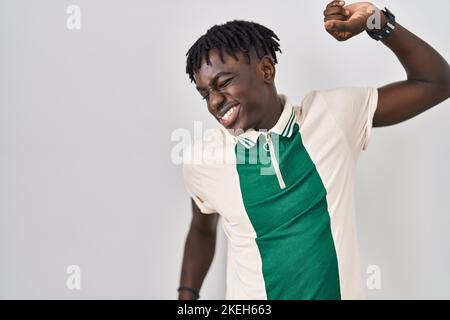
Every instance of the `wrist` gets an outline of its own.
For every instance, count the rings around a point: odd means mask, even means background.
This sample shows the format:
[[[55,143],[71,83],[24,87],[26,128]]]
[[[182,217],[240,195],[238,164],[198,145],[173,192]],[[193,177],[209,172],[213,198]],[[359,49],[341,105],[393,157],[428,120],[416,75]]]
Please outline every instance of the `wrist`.
[[[369,14],[370,14],[368,18],[367,18],[365,30],[368,32],[372,32],[375,33],[380,31],[384,28],[385,28],[388,22],[388,19],[384,11],[383,11],[374,5],[371,6],[367,8]]]
[[[190,287],[180,286],[177,290],[179,293],[178,299],[187,300],[195,300],[199,299],[200,296],[199,295],[198,290],[195,289]]]
[[[367,23],[368,30],[365,30],[371,38],[378,41],[384,40],[391,35],[394,31],[396,27],[396,19],[394,14],[385,7],[385,9],[381,11],[375,11],[372,16],[368,18]]]
[[[193,294],[189,292],[185,291],[180,291],[178,295],[178,300],[197,300],[196,296]]]

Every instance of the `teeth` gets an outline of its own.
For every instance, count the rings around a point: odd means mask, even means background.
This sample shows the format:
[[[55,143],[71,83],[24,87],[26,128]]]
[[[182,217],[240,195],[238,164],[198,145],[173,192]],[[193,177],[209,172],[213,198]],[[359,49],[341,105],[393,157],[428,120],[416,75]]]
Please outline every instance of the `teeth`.
[[[236,109],[238,107],[232,107],[231,109],[226,112],[226,113],[222,118],[223,120],[227,120],[230,119],[230,118]]]

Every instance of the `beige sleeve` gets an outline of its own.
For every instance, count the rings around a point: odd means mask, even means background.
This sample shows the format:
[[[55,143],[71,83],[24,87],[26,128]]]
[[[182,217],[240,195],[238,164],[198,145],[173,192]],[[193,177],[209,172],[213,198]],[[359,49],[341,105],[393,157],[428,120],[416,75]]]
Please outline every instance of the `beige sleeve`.
[[[215,213],[217,211],[208,202],[204,191],[202,187],[203,184],[202,181],[206,177],[202,177],[201,170],[196,166],[200,166],[184,160],[182,169],[183,175],[183,180],[185,188],[191,197],[199,208],[202,213],[207,214]],[[184,150],[185,154],[190,151],[190,146]]]
[[[377,107],[378,99],[378,89],[373,87],[345,87],[319,92],[326,103],[328,111],[332,114],[338,125],[346,137],[351,148],[356,156],[362,151],[367,149],[371,135],[373,118]]]

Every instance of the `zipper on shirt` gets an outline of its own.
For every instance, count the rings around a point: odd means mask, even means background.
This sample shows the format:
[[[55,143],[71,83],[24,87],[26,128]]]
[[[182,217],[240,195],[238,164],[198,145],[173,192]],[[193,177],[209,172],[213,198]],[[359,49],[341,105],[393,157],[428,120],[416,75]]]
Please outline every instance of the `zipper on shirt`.
[[[269,132],[265,134],[266,142],[269,148],[269,150],[264,150],[269,151],[271,160],[273,166],[281,189],[285,189],[286,187],[285,183],[282,176],[276,157],[270,132]]]

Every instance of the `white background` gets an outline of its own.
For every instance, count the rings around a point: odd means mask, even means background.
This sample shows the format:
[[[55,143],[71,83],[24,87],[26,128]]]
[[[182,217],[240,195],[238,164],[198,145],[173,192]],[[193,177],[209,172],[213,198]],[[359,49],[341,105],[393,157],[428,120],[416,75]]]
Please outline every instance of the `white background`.
[[[210,26],[234,19],[246,19],[266,25],[280,37],[282,50],[277,69],[277,88],[297,104],[309,90],[351,85],[378,86],[405,79],[405,73],[391,50],[363,35],[340,44],[324,31],[322,14],[327,1],[137,1],[76,0],[70,1],[0,1],[0,298],[42,298],[77,299],[81,298],[176,299],[185,237],[191,220],[190,202],[182,184],[181,167],[171,163],[170,153],[175,144],[169,137],[176,128],[193,129],[194,120],[204,120],[204,128],[217,126],[185,73],[185,52]],[[448,182],[450,178],[450,105],[448,101],[415,119],[395,127],[373,130],[370,149],[361,156],[357,186],[358,229],[363,266],[378,265],[382,272],[381,290],[366,291],[371,299],[428,298],[450,298],[450,202]],[[390,1],[375,3],[381,7],[385,5],[396,14],[399,22],[434,46],[445,58],[450,58],[448,38],[450,3],[446,0],[422,1]],[[220,231],[215,260],[201,290],[202,299],[221,299],[225,293],[225,238]],[[66,286],[66,267],[73,264],[81,266],[82,290],[68,290]],[[70,31],[66,27],[66,8],[72,3],[81,7],[81,30]]]

